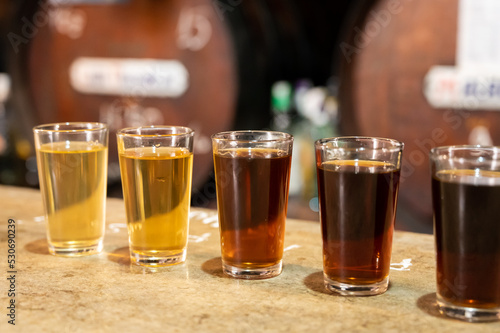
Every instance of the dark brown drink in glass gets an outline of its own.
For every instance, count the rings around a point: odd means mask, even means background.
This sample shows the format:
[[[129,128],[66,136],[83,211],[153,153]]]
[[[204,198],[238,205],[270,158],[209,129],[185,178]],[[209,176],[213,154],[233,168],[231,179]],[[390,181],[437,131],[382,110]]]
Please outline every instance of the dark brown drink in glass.
[[[323,264],[324,282],[326,289],[346,296],[367,296],[378,295],[387,291],[389,284],[389,274],[394,224],[398,194],[402,155],[404,144],[394,139],[352,136],[320,139],[315,142],[320,214],[323,242]]]
[[[461,307],[485,309],[492,309],[500,307],[500,172],[493,171],[458,169],[460,170],[439,170],[432,179],[432,186],[435,226],[437,265],[437,282],[438,300]]]
[[[392,164],[378,161],[358,160],[333,160],[324,162],[317,167],[323,247],[324,272],[327,278],[336,282],[352,285],[364,285],[375,284],[388,278],[389,274],[392,244],[400,171]]]
[[[263,269],[280,264],[282,259],[291,161],[291,155],[278,149],[252,148],[219,149],[214,155],[214,159],[217,188],[217,196],[221,237],[222,259],[225,266],[236,267],[247,271]]]

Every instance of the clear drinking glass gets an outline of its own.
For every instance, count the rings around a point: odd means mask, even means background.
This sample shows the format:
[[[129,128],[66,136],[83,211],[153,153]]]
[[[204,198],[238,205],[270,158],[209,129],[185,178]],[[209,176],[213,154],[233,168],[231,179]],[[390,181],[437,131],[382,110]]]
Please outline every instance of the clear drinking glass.
[[[45,211],[49,249],[50,253],[63,256],[79,256],[97,253],[102,250],[105,225],[105,210],[107,175],[108,143],[108,129],[105,124],[97,123],[60,123],[36,126],[33,130],[34,136],[40,185]]]
[[[266,131],[236,131],[218,133],[212,137],[215,171],[223,269],[225,273],[233,277],[248,279],[261,279],[276,276],[281,273],[284,241],[285,226],[288,198],[293,137],[286,133]]]
[[[385,292],[388,287],[393,234],[398,193],[403,143],[391,139],[364,137],[336,137],[317,140],[315,144],[316,154],[318,187],[323,246],[324,282],[327,289],[344,295],[376,295]]]
[[[126,128],[117,132],[118,149],[122,183],[127,219],[131,257],[133,263],[150,267],[166,266],[185,262],[187,248],[193,160],[193,141],[194,131],[188,127],[165,126],[152,126],[148,127]]]
[[[499,320],[500,316],[500,154],[500,147],[462,146],[435,147],[430,153],[432,176],[432,189],[434,216],[434,228],[436,252],[437,284],[437,301],[440,312],[448,316],[472,322]]]

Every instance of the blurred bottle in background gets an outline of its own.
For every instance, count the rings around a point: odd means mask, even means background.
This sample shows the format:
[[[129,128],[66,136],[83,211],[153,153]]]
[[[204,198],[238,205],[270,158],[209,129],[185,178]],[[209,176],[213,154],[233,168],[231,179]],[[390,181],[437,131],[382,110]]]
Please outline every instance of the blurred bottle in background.
[[[34,186],[38,185],[36,162],[35,158],[31,157],[32,153],[30,142],[20,134],[12,124],[11,111],[11,107],[8,101],[11,90],[11,80],[9,75],[5,73],[0,73],[0,184],[22,186]]]
[[[9,72],[7,55],[10,47],[8,35],[11,30],[11,24],[16,6],[16,1],[12,0],[4,0],[0,2],[0,33],[2,37],[0,40],[0,184],[9,185],[28,186],[37,184],[36,167],[36,161],[28,159],[32,152],[29,141],[18,130],[11,101],[12,91],[12,79]]]
[[[337,96],[338,84],[336,78],[331,78],[326,86],[314,86],[310,79],[302,79],[295,81],[293,85],[287,81],[278,81],[273,84],[271,91],[271,106],[273,118],[270,127],[274,130],[286,132],[294,135],[294,143],[290,187],[290,201],[294,202],[289,207],[289,216],[306,219],[317,220],[318,204],[314,146],[314,142],[318,139],[337,135]]]

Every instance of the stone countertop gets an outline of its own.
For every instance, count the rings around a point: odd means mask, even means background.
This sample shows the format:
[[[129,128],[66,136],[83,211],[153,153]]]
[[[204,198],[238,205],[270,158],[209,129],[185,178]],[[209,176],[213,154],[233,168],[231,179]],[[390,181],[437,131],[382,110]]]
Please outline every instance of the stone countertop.
[[[63,258],[50,255],[47,249],[40,192],[35,190],[0,186],[0,319],[0,332],[253,332],[274,331],[297,332],[373,331],[394,332],[457,332],[500,332],[500,323],[473,324],[445,318],[438,313],[435,306],[435,270],[433,236],[396,231],[394,239],[390,288],[385,294],[369,297],[343,297],[325,292],[322,280],[322,261],[320,228],[318,223],[288,219],[285,241],[284,268],[282,275],[271,279],[255,281],[237,280],[224,276],[221,269],[219,237],[216,211],[192,208],[187,263],[161,269],[154,273],[130,266],[125,214],[122,200],[107,199],[107,223],[104,250],[100,255],[75,258]],[[9,290],[10,286],[7,259],[7,224],[9,218],[15,220],[16,229],[15,304],[15,327],[8,323]]]

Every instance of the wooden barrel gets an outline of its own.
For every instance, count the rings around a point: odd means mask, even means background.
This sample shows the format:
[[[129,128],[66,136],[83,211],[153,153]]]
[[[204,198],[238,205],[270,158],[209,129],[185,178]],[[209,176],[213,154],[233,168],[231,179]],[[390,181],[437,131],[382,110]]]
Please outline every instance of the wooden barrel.
[[[237,85],[233,50],[230,37],[223,22],[209,0],[175,0],[163,1],[141,0],[119,1],[63,1],[49,0],[35,6],[28,0],[19,17],[24,24],[19,24],[18,39],[12,46],[19,53],[17,70],[23,71],[14,76],[23,80],[15,83],[28,99],[20,104],[25,113],[24,120],[31,124],[65,121],[98,121],[107,123],[110,128],[110,178],[119,178],[115,131],[123,127],[165,124],[189,126],[196,131],[193,183],[200,184],[205,180],[212,164],[210,138],[213,133],[231,128],[234,119]]]
[[[468,144],[500,144],[499,72],[492,63],[500,63],[499,54],[490,50],[500,48],[497,26],[500,21],[500,7],[488,1],[447,0],[395,1],[389,0],[365,1],[346,31],[345,37],[338,46],[341,55],[340,72],[340,121],[342,134],[389,137],[403,141],[405,145],[400,193],[401,202],[415,214],[429,221],[432,213],[428,153],[432,147],[445,145]]]
[[[331,57],[343,14],[350,6],[350,1],[335,2],[322,0],[314,8],[305,0],[255,0],[251,1],[229,0],[110,0],[58,0],[32,1],[26,0],[18,3],[19,9],[13,20],[9,36],[11,59],[10,71],[13,78],[13,110],[18,123],[27,139],[32,137],[31,128],[35,124],[62,121],[102,121],[108,123],[112,131],[110,137],[110,181],[119,179],[114,132],[120,127],[155,124],[170,124],[190,126],[196,130],[194,180],[194,187],[202,187],[212,169],[209,136],[219,131],[234,129],[256,129],[269,127],[271,122],[270,101],[271,86],[275,81],[309,78],[316,84],[324,85],[331,73]],[[162,69],[171,76],[162,76]]]

